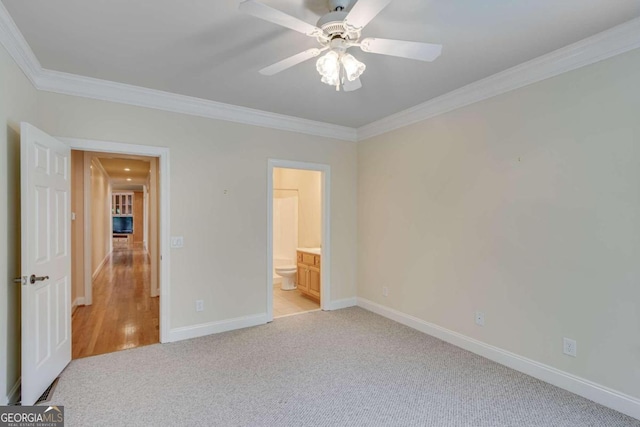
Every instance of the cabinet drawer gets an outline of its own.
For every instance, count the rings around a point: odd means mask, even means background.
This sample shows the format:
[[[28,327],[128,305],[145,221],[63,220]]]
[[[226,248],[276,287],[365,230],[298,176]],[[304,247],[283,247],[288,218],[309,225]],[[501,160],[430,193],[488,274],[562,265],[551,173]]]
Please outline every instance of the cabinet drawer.
[[[302,260],[302,254],[301,252],[297,252],[297,262],[300,262],[301,264]]]
[[[315,255],[303,252],[302,255],[302,263],[309,265],[314,265],[314,261]]]
[[[316,266],[320,266],[320,258],[322,258],[318,255],[314,255],[314,265]]]

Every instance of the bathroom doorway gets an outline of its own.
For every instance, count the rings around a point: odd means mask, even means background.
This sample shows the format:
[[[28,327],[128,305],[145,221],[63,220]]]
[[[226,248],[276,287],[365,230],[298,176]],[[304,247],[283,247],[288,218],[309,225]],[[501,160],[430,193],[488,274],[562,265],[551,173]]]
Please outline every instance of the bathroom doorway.
[[[269,321],[277,318],[326,308],[326,303],[329,297],[329,256],[328,192],[329,166],[286,161],[270,160],[268,182],[268,249],[267,312]]]

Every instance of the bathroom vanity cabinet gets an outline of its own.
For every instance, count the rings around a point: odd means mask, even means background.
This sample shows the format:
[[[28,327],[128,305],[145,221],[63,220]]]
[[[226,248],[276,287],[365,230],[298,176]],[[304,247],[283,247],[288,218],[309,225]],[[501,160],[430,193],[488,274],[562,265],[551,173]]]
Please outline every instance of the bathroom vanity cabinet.
[[[321,255],[297,250],[297,289],[307,296],[317,301],[320,301],[321,279],[320,266],[321,268]]]

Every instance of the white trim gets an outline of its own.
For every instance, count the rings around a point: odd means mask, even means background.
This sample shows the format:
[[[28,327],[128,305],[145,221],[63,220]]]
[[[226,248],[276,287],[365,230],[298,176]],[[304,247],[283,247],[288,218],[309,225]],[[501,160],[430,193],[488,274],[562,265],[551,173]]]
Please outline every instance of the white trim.
[[[17,27],[15,23],[3,4],[0,1],[0,42],[5,48],[33,85],[37,89],[37,81],[42,69],[41,65],[30,47]]]
[[[330,165],[305,162],[273,159],[268,159],[267,178],[267,299],[266,313],[268,322],[273,321],[273,195],[273,168],[280,168],[318,171],[322,173],[322,231],[321,294],[320,298],[322,310],[330,310],[331,298],[331,202],[331,170]]]
[[[640,47],[640,18],[636,18],[620,25],[463,87],[413,107],[368,124],[357,129],[310,120],[150,89],[51,70],[43,69],[6,9],[0,1],[0,41],[35,87],[40,90],[149,108],[282,130],[349,141],[361,141],[471,104],[611,57]]]
[[[104,141],[100,141],[84,139],[58,137],[58,139],[70,145],[72,149],[87,151],[158,157],[160,178],[159,182],[160,214],[160,223],[158,241],[158,248],[160,259],[160,272],[159,276],[160,296],[160,342],[169,342],[170,330],[170,298],[171,294],[170,277],[170,254],[168,240],[170,233],[170,187],[169,148]]]
[[[356,129],[347,127],[239,106],[137,86],[93,78],[43,68],[5,7],[0,2],[0,41],[35,87],[39,90],[137,106],[208,118],[252,125],[348,141],[356,141],[357,136]]]
[[[350,307],[356,306],[359,300],[355,297],[351,298],[349,298],[333,301],[332,300],[329,304],[328,310],[338,310]]]
[[[625,23],[544,55],[465,86],[413,107],[358,128],[358,140],[362,141],[457,109],[564,73],[640,47],[640,18],[636,18]]]
[[[299,312],[282,315],[276,316],[275,315],[274,320],[288,317],[300,315],[308,313],[317,312],[323,311],[320,309],[311,309],[313,310],[308,310]]]
[[[78,306],[82,306],[85,305],[84,302],[84,297],[77,297],[72,303],[72,311],[71,309],[72,314],[74,313]]]
[[[92,156],[88,155],[83,155],[83,213],[84,217],[83,238],[83,281],[85,305],[92,305],[92,247],[91,234],[92,236],[91,195],[91,168]]]
[[[176,328],[170,330],[167,342],[172,342],[200,337],[213,334],[265,324],[267,323],[267,318],[266,313],[253,315],[230,319]]]
[[[266,321],[270,322],[274,320],[273,311],[273,288],[274,284],[273,249],[273,178],[274,167],[272,164],[271,160],[268,160],[267,175],[266,179],[267,183],[267,213],[267,221],[266,225],[267,229],[267,267],[267,281],[266,304]]]
[[[110,250],[105,256],[101,262],[92,274],[91,278],[92,278],[93,281],[98,275],[102,269],[109,260],[112,254],[112,250]]]
[[[538,362],[485,343],[401,312],[363,298],[358,298],[358,306],[437,338],[501,364],[586,398],[637,419],[640,419],[640,400],[628,395],[547,365]]]
[[[38,89],[45,91],[137,106],[207,118],[252,125],[348,141],[356,141],[357,136],[356,129],[352,128],[244,107],[151,89],[51,70],[43,69],[37,78]]]

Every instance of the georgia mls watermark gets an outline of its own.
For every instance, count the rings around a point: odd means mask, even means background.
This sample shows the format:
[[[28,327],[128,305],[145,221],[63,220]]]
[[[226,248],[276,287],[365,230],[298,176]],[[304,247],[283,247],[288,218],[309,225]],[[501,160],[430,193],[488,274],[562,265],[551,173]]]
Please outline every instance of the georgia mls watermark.
[[[0,427],[64,427],[64,406],[0,406]]]

